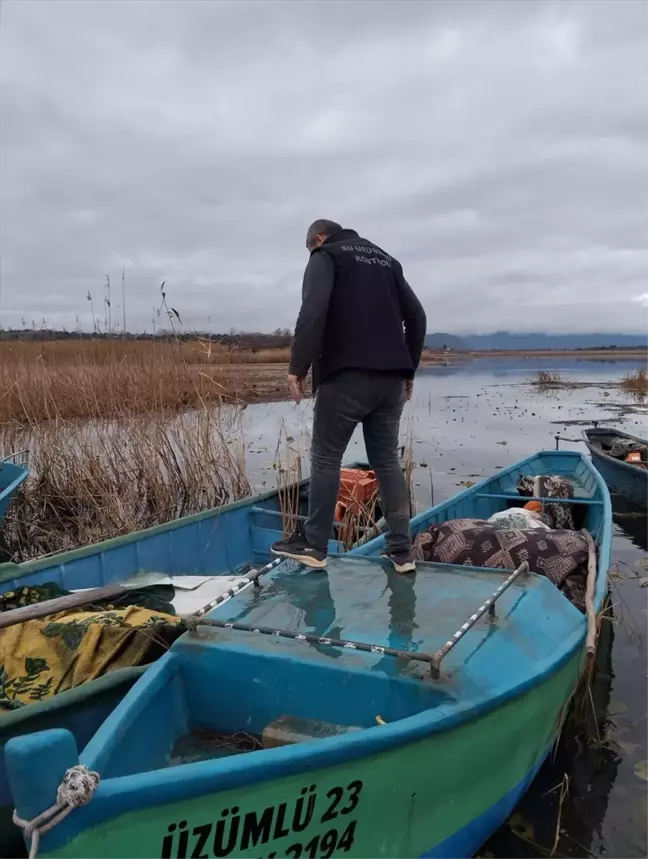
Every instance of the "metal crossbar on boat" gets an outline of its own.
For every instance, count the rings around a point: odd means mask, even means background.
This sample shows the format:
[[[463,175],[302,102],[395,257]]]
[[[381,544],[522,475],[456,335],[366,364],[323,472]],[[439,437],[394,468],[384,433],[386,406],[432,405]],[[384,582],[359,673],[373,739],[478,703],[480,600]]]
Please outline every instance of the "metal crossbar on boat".
[[[388,655],[403,658],[408,660],[428,663],[432,668],[433,655],[405,651],[380,645],[335,638],[273,627],[227,621],[221,621],[211,618],[195,618],[195,624],[206,625],[216,628],[254,633],[310,643],[354,650],[383,655]]]
[[[445,656],[449,653],[466,633],[487,611],[491,617],[495,618],[495,604],[497,600],[520,576],[529,572],[529,564],[525,560],[479,608],[432,657],[431,670],[432,676],[438,678],[440,674],[440,665]]]
[[[252,586],[260,587],[259,581],[262,575],[265,575],[280,564],[283,559],[277,558],[260,569],[252,572],[216,598],[199,609],[190,616],[184,619],[187,624],[191,627],[191,618],[199,618],[208,612],[231,600],[233,597]]]
[[[195,630],[198,625],[205,625],[215,628],[254,633],[319,645],[323,645],[400,658],[410,661],[421,662],[430,665],[430,676],[435,679],[439,679],[441,662],[475,623],[487,612],[494,618],[495,614],[494,607],[496,602],[509,587],[521,576],[529,571],[529,565],[525,560],[468,619],[440,649],[433,654],[406,651],[381,645],[336,638],[274,627],[230,621],[225,621],[202,617],[207,607],[194,615],[184,619],[190,632]],[[245,588],[258,583],[259,577],[275,567],[276,561],[251,576],[249,581],[238,586],[214,601],[211,608],[221,605]]]

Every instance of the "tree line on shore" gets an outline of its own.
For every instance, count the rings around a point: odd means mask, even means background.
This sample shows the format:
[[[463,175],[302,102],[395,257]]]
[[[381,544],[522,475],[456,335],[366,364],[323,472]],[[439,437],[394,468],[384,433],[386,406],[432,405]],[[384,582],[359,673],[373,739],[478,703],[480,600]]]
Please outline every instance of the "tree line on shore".
[[[249,351],[285,348],[292,343],[292,332],[288,329],[278,329],[271,333],[251,332],[231,332],[223,334],[208,332],[186,332],[160,331],[153,333],[110,333],[73,331],[42,328],[0,329],[0,341],[31,341],[35,342],[68,340],[165,341],[169,340],[189,342],[198,340],[222,344],[224,346]]]

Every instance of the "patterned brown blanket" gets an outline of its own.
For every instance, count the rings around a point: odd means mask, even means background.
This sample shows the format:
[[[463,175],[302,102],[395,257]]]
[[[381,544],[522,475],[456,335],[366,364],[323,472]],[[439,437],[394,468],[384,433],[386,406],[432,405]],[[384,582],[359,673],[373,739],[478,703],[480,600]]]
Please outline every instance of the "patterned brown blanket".
[[[534,477],[522,477],[518,484],[518,491],[521,496],[528,497],[563,499],[573,498],[574,493],[572,484],[566,479],[559,476],[545,475],[541,475]],[[572,508],[573,504],[547,501],[542,506],[542,516],[551,528],[560,529],[575,530]]]
[[[507,530],[482,520],[460,519],[433,526],[426,532],[419,534],[415,542],[415,553],[418,559],[440,563],[514,570],[524,561],[528,562],[531,571],[547,577],[554,585],[563,590],[571,601],[584,611],[584,591],[589,555],[587,541],[580,533],[568,530]]]

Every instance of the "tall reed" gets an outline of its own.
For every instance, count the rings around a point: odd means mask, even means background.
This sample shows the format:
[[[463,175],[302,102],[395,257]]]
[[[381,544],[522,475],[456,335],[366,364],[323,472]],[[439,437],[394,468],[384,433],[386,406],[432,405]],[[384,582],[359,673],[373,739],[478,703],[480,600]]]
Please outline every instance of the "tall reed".
[[[276,381],[284,376],[281,367],[269,373],[251,366],[269,362],[272,357],[265,353],[233,354],[217,343],[198,341],[142,341],[107,339],[72,339],[63,341],[24,342],[20,341],[0,342],[0,423],[17,422],[25,425],[42,420],[89,418],[120,417],[124,409],[133,412],[182,409],[199,406],[204,402],[230,402],[272,398],[283,393]],[[280,364],[287,356],[284,350],[267,350],[278,353],[271,360]]]
[[[237,407],[217,408],[206,407],[170,416],[160,412],[137,416],[124,411],[119,420],[104,420],[80,423],[57,420],[31,425],[26,429],[13,426],[0,429],[0,456],[15,449],[30,447],[30,476],[8,511],[0,543],[5,558],[17,562],[84,545],[162,523],[249,495],[250,488],[245,469],[242,411]]]
[[[620,382],[621,387],[627,392],[644,397],[648,396],[648,375],[645,368],[639,368],[634,373],[626,375]]]
[[[302,457],[299,449],[295,447],[293,440],[287,433],[285,426],[281,424],[275,455],[274,468],[276,472],[277,487],[282,518],[282,528],[284,536],[288,537],[296,531],[300,520],[300,495],[302,476]]]

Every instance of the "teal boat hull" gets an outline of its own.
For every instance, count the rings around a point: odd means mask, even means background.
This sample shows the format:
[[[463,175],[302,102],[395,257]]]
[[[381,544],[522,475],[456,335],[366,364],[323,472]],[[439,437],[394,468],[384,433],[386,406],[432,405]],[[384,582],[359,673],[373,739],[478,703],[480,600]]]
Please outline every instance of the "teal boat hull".
[[[127,580],[143,572],[152,572],[171,576],[232,574],[250,565],[258,566],[268,562],[270,545],[282,536],[281,501],[275,490],[154,527],[70,551],[19,564],[0,563],[0,594],[21,587],[53,582],[66,590],[97,587]],[[4,746],[10,738],[50,728],[66,728],[82,748],[136,681],[150,666],[144,665],[118,670],[78,687],[10,712],[0,712],[0,856],[20,856],[25,853],[22,838],[11,820],[13,808],[5,769]],[[28,474],[14,464],[2,463],[0,473],[6,476],[6,494],[14,493]],[[298,515],[306,515],[308,502],[308,480],[300,483]],[[349,468],[367,468],[364,463],[353,463]],[[339,551],[338,543],[331,542],[331,551]]]
[[[636,505],[644,509],[648,509],[648,468],[630,464],[609,455],[602,449],[602,442],[615,438],[626,439],[648,445],[648,441],[621,431],[604,428],[595,428],[583,430],[583,436],[595,466],[611,490],[617,493]]]
[[[221,628],[183,637],[138,681],[81,752],[80,761],[101,774],[102,783],[94,799],[41,839],[41,855],[62,857],[303,856],[470,856],[505,820],[555,742],[584,663],[586,620],[546,578],[533,574],[508,588],[498,600],[495,621],[476,624],[447,656],[441,677],[432,679],[404,654],[438,649],[507,575],[501,571],[423,564],[415,577],[399,577],[374,556],[384,548],[383,537],[331,561],[329,576],[279,565],[257,597],[242,593],[213,615],[221,620],[257,624],[371,644],[371,653],[333,648]],[[456,518],[481,518],[524,501],[515,491],[520,475],[559,474],[571,478],[578,487],[573,511],[598,543],[594,604],[598,610],[606,593],[611,549],[611,506],[607,487],[588,459],[574,452],[562,451],[535,455],[414,518],[413,531]],[[311,742],[169,767],[171,743],[199,718],[206,724],[214,717],[224,733],[242,729],[259,736],[269,721],[285,713],[358,727],[362,730]],[[61,773],[80,759],[68,732],[53,731],[12,740],[5,749],[11,785],[19,814],[28,820],[51,804]],[[386,646],[402,656],[389,656]]]

